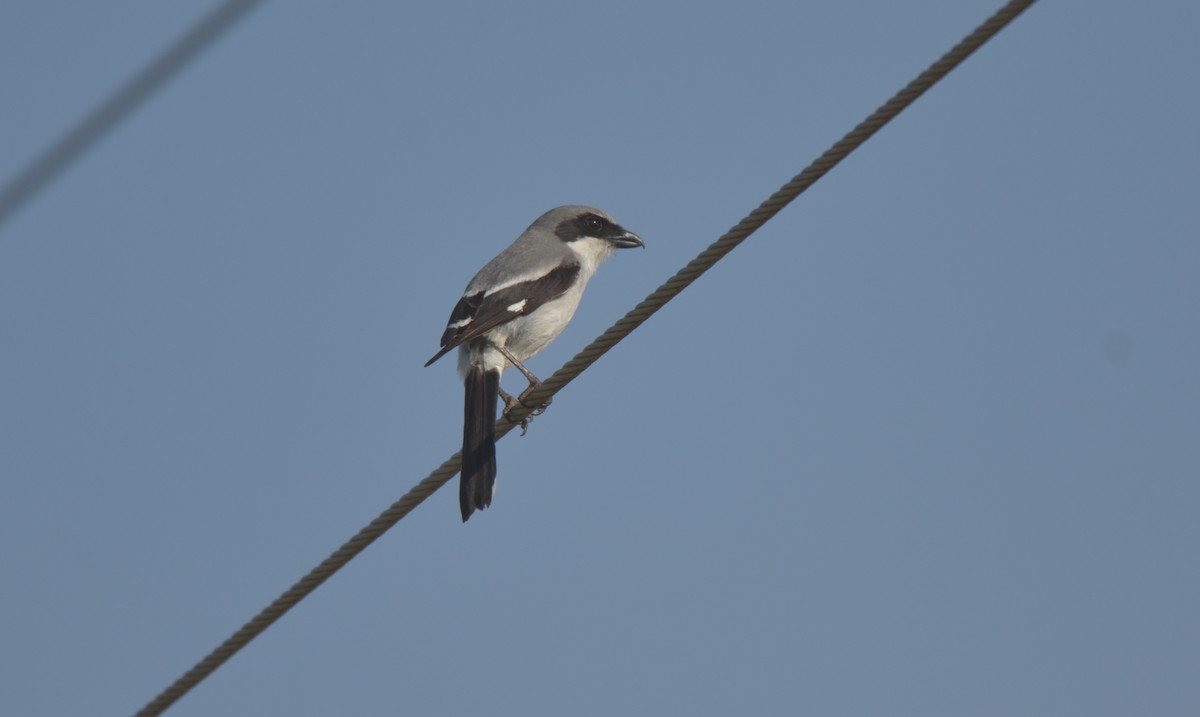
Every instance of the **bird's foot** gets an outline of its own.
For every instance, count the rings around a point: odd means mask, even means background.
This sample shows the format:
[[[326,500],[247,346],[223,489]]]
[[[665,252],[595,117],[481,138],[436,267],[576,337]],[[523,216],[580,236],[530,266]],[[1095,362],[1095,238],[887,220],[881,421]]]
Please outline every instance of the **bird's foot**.
[[[498,392],[505,405],[502,414],[510,423],[516,423],[511,414],[519,406],[523,406],[527,408],[520,399],[509,394],[502,389]],[[520,422],[522,437],[526,433],[529,425],[532,421],[532,413],[523,418]]]
[[[518,403],[527,408],[531,408],[527,400],[532,393],[541,385],[540,380],[529,385],[520,395],[517,399]],[[530,416],[540,416],[551,404],[553,399],[547,398],[544,402],[538,406],[532,408]]]
[[[541,382],[537,383],[531,383],[529,387],[518,396],[514,397],[501,389],[500,396],[505,404],[503,415],[510,423],[516,423],[511,414],[519,406],[526,409],[531,409],[529,413],[519,421],[522,430],[521,435],[525,434],[534,417],[541,415],[550,404],[552,400],[547,400],[539,406],[533,408],[526,402],[529,396]]]

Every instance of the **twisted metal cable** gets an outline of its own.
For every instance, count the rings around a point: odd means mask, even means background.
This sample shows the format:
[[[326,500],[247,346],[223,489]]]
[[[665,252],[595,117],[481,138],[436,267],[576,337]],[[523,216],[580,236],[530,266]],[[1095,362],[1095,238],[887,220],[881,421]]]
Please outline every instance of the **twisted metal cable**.
[[[629,312],[540,385],[529,397],[529,403],[536,406],[545,402],[782,209],[1025,10],[1037,0],[1012,0],[1008,3],[813,162]],[[456,453],[269,605],[138,712],[138,717],[159,715],[345,565],[453,477],[460,470],[461,454]],[[497,440],[503,437],[531,411],[520,407],[512,412],[513,423],[501,418],[496,424]]]
[[[977,28],[798,174],[641,302],[545,381],[527,398],[530,404],[539,405],[551,397],[705,272],[879,130],[1032,4],[1036,0],[1012,0]],[[512,416],[518,420],[529,413],[513,411]]]

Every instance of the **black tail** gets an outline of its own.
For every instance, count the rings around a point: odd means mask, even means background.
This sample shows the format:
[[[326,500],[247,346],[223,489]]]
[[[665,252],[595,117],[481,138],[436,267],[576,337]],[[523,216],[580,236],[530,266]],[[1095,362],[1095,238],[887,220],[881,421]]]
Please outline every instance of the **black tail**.
[[[490,505],[496,474],[495,449],[495,426],[500,373],[494,370],[486,370],[480,367],[471,367],[465,378],[465,408],[460,489],[460,505],[463,522],[467,521],[473,511],[484,509]]]

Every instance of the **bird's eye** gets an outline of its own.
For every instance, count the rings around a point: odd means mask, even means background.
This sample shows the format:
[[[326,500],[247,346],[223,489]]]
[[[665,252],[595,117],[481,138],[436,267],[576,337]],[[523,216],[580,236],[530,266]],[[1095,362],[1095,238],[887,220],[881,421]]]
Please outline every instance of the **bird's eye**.
[[[585,221],[587,229],[591,231],[599,231],[603,226],[602,220],[594,215],[589,215]]]

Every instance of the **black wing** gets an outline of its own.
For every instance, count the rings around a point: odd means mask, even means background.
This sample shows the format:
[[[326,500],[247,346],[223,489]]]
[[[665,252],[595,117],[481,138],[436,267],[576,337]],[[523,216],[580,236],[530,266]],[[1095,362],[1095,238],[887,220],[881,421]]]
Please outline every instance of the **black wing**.
[[[580,271],[580,264],[569,262],[559,265],[541,277],[518,283],[487,295],[482,291],[463,296],[453,310],[446,329],[441,339],[441,350],[424,365],[428,366],[454,348],[477,338],[489,331],[520,316],[531,313],[547,302],[563,294],[575,281]]]

